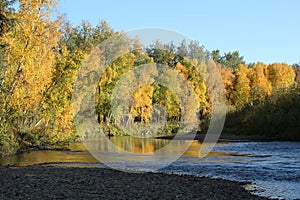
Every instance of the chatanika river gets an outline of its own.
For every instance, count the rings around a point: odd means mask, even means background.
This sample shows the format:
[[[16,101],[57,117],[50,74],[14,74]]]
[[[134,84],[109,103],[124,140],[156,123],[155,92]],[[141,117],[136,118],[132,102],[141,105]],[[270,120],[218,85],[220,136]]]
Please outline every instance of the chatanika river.
[[[197,141],[191,141],[177,140],[172,148],[181,148],[183,144],[189,141],[190,145],[185,153],[169,165],[165,167],[158,169],[159,172],[167,173],[188,174],[196,176],[204,176],[214,178],[219,178],[247,183],[245,187],[253,193],[270,198],[285,199],[300,199],[300,142],[227,142],[217,143],[206,157],[200,159],[198,155],[201,147],[201,143]],[[82,143],[72,143],[68,147],[71,151],[57,151],[49,150],[31,151],[7,158],[0,159],[0,165],[10,165],[25,166],[46,163],[52,165],[79,167],[108,167],[104,164],[92,156]],[[143,138],[139,138],[131,137],[111,137],[111,142],[120,148],[137,155],[152,155],[159,149],[168,144],[171,140]],[[135,156],[134,161],[131,155],[125,154],[121,156],[123,160],[117,163],[118,168],[125,168],[135,169],[135,165],[139,165],[139,156]],[[136,170],[143,171],[152,171],[152,169],[142,168],[139,166]],[[98,151],[102,152],[107,150],[99,147]],[[163,160],[156,162],[164,162]]]

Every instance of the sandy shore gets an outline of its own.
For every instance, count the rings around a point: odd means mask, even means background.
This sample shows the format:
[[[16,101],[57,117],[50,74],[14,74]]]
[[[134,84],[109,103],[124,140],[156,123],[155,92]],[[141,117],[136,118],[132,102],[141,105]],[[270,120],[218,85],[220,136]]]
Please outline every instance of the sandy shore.
[[[14,167],[0,167],[0,200],[13,199],[111,199],[264,199],[252,195],[245,190],[242,183],[222,180],[182,175],[173,175],[157,173],[126,173],[110,169],[98,168],[73,168],[46,166]]]

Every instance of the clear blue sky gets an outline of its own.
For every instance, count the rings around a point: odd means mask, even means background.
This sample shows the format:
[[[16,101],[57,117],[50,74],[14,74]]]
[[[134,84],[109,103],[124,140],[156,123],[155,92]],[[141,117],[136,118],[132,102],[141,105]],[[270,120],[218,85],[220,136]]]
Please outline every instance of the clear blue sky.
[[[136,0],[61,0],[59,8],[61,13],[65,13],[73,25],[79,25],[82,20],[87,20],[96,25],[101,20],[106,20],[115,31],[129,31],[133,29],[148,27],[156,27],[169,29],[183,33],[193,40],[196,40],[203,44],[207,50],[219,49],[223,52],[238,50],[244,57],[247,62],[254,62],[261,61],[266,63],[279,62],[286,62],[291,64],[300,62],[300,0],[208,0],[204,1],[198,0],[152,0],[148,1]]]

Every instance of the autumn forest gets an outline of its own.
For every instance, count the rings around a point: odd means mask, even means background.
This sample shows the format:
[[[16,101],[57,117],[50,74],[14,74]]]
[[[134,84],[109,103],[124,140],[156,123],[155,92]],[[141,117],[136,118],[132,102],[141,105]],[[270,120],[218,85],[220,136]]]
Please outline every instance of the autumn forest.
[[[101,21],[95,26],[85,20],[78,26],[73,26],[61,15],[57,11],[57,1],[21,0],[17,2],[8,0],[1,0],[0,9],[0,156],[13,154],[22,149],[52,145],[61,145],[78,139],[73,120],[72,105],[73,86],[82,63],[97,45],[109,38],[116,35],[127,35],[124,33],[113,30],[106,21]],[[222,55],[219,50],[208,51],[197,41],[188,42],[184,41],[179,45],[169,44],[163,44],[158,41],[149,46],[143,46],[138,39],[133,39],[127,38],[131,46],[130,52],[116,59],[104,72],[95,91],[96,95],[96,113],[99,124],[109,135],[122,135],[127,134],[117,126],[111,107],[111,96],[117,83],[123,75],[137,66],[145,64],[157,63],[166,65],[176,71],[186,79],[196,93],[195,109],[200,113],[199,118],[201,122],[197,129],[198,133],[205,133],[209,124],[211,107],[209,91],[203,77],[197,73],[197,67],[206,67],[201,61],[212,58],[220,72],[225,89],[227,109],[227,114],[223,132],[234,134],[258,134],[281,140],[300,140],[299,130],[300,126],[300,63],[291,65],[284,63],[246,63],[238,51],[228,52]],[[129,109],[131,114],[131,121],[135,123],[146,124],[151,121],[151,112],[156,104],[165,107],[167,122],[158,134],[169,135],[177,133],[181,112],[179,101],[175,94],[165,86],[155,83],[142,86],[132,93],[132,105]],[[189,58],[198,58],[193,61]]]

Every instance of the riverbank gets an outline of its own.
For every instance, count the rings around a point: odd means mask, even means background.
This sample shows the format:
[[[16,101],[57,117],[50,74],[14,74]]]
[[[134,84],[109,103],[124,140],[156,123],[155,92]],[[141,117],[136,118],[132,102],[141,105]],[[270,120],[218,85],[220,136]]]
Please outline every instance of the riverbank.
[[[276,141],[276,139],[268,136],[262,135],[253,135],[239,134],[241,135],[236,134],[232,134],[222,133],[219,138],[218,141],[219,142],[265,142]],[[176,135],[176,139],[181,140],[189,140],[192,138],[194,138],[194,140],[199,140],[197,141],[203,142],[205,138],[206,134],[204,134],[200,133],[202,134],[196,134],[196,136],[189,134]],[[161,139],[174,139],[174,136],[159,136],[157,137],[154,138]]]
[[[230,181],[185,175],[166,174],[156,173],[129,173],[103,168],[75,168],[44,166],[14,167],[0,167],[0,199],[75,199],[167,199],[259,199],[265,199],[260,197],[254,196],[244,189],[242,183]]]

